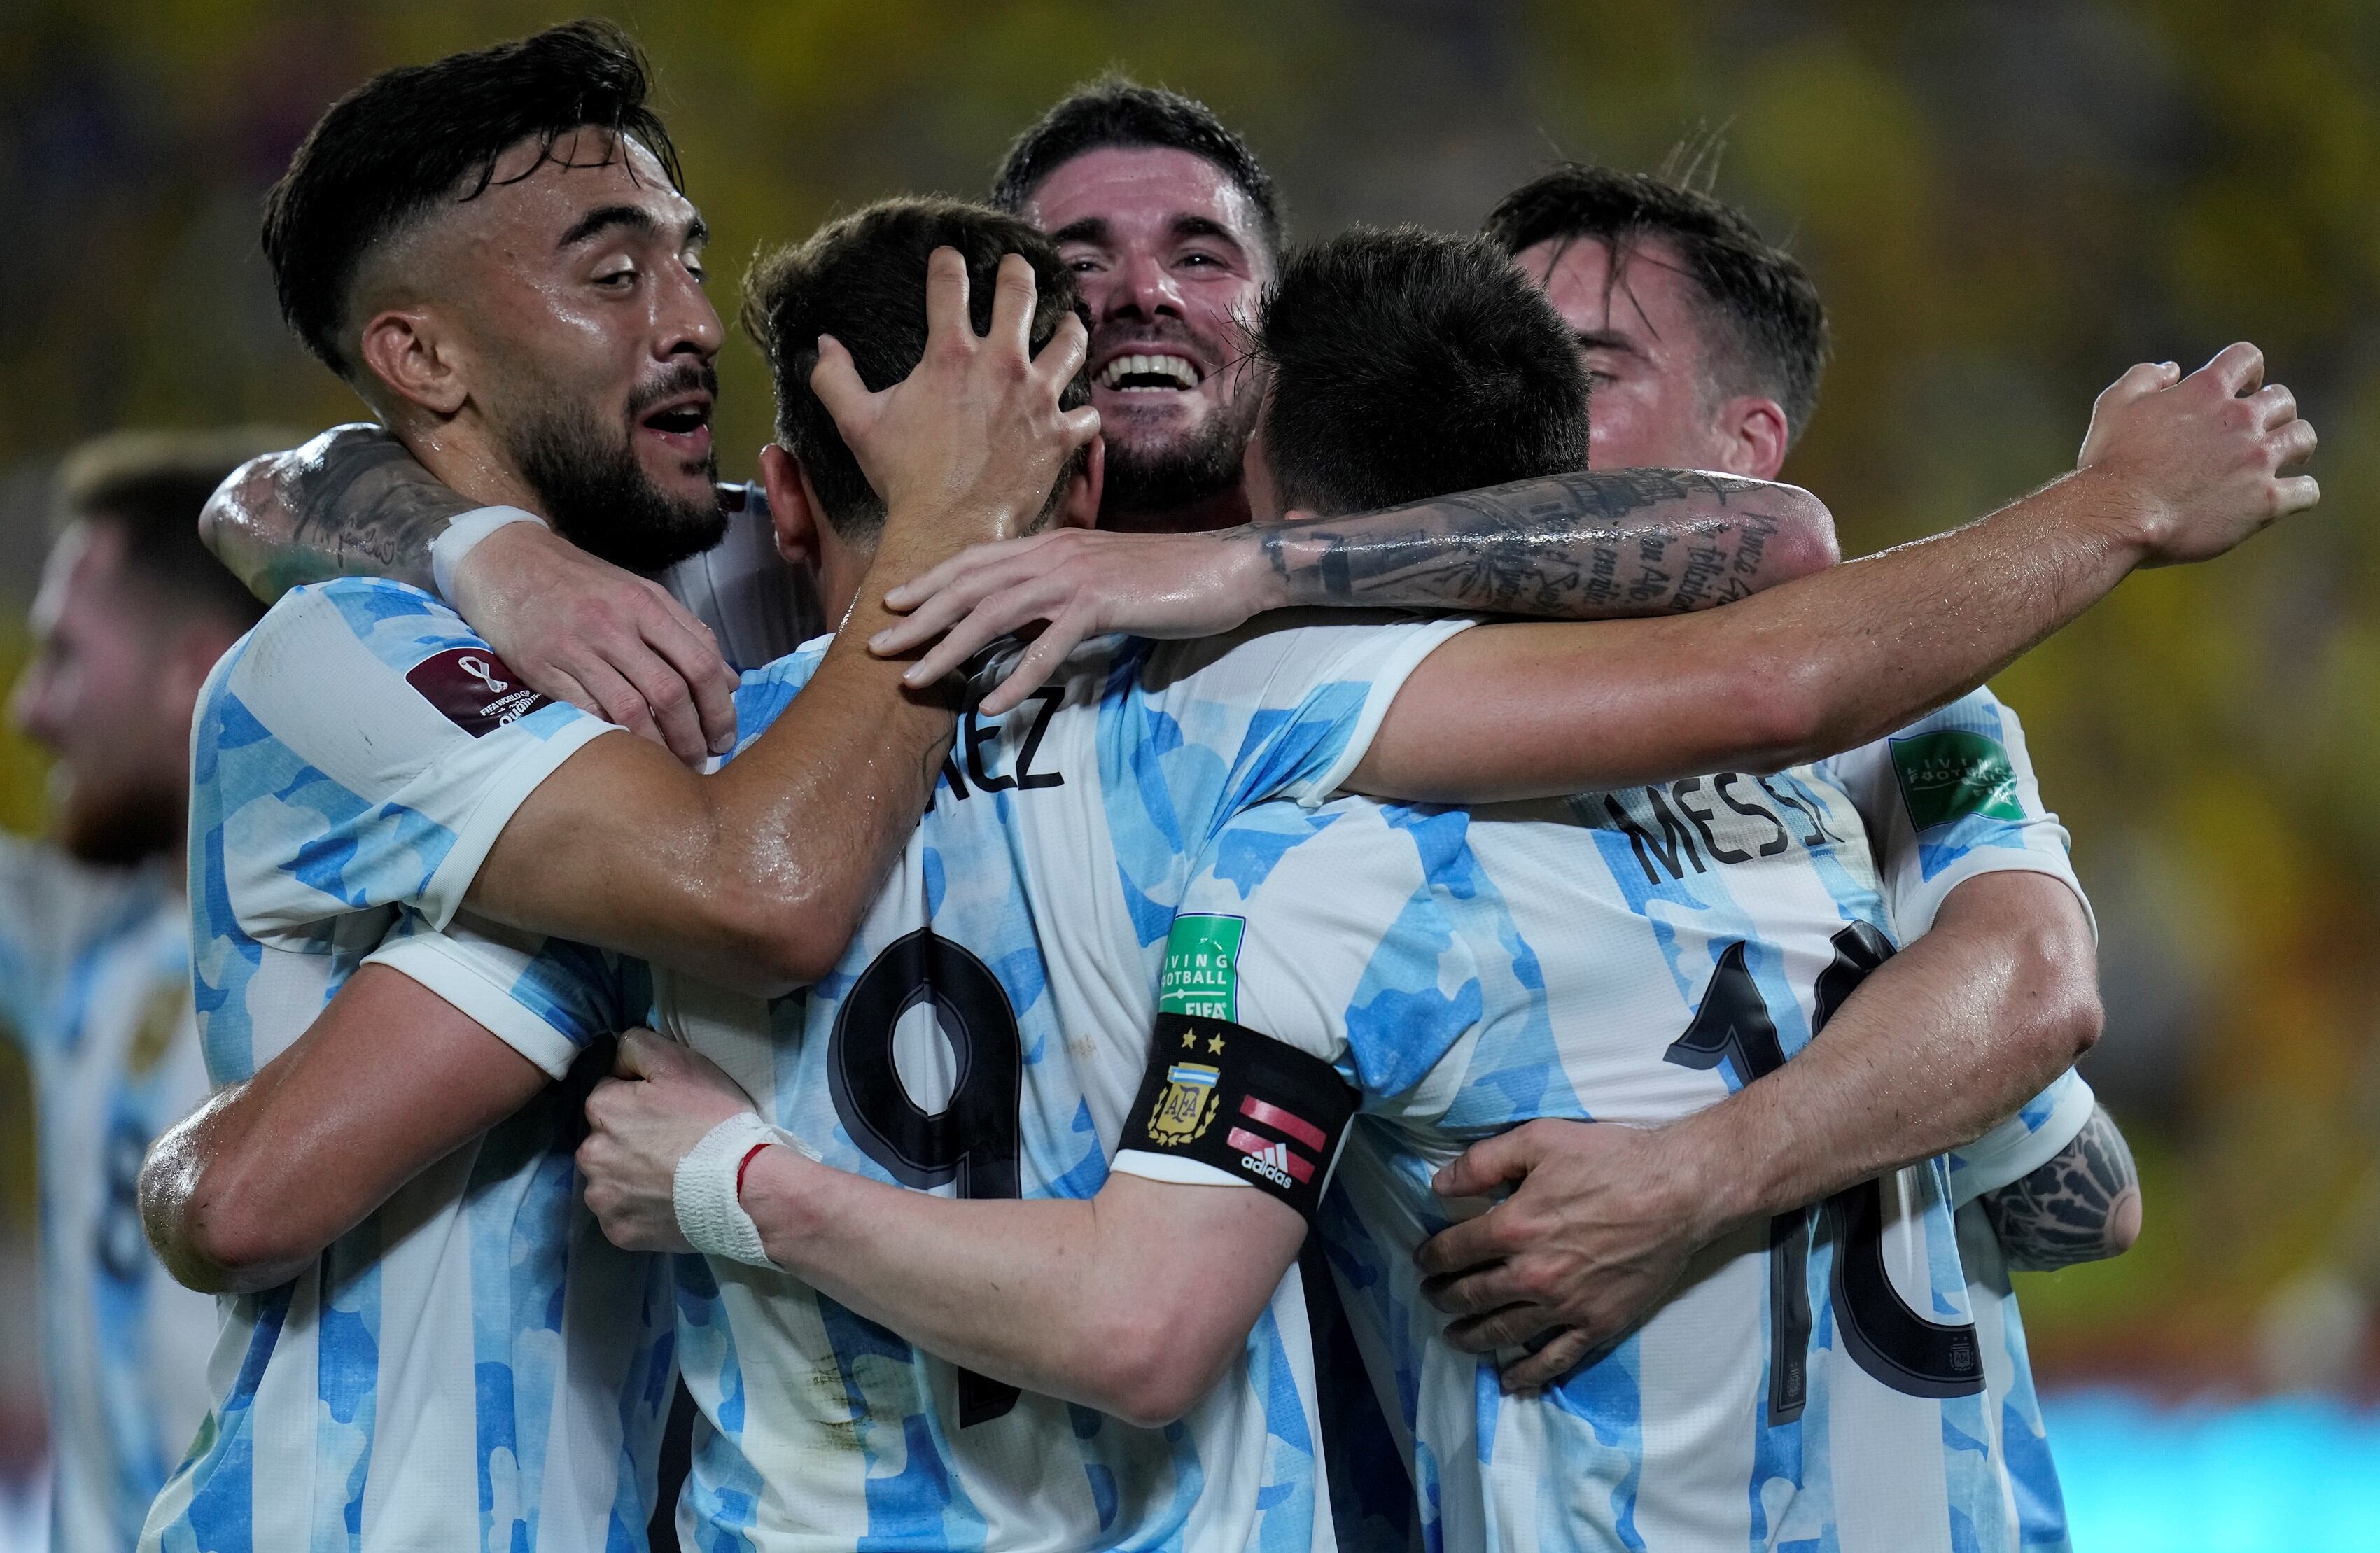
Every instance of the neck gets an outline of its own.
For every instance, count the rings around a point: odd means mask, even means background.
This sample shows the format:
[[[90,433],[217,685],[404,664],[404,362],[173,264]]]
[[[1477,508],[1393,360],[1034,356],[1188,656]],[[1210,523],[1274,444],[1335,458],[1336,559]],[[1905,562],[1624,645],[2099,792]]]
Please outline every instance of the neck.
[[[547,517],[541,500],[500,451],[485,426],[457,417],[429,424],[393,422],[392,431],[427,470],[455,492],[480,505],[510,505]]]
[[[1250,505],[1243,484],[1235,483],[1221,492],[1165,510],[1122,512],[1111,504],[1102,505],[1098,528],[1111,532],[1142,533],[1179,533],[1200,532],[1242,527],[1250,522]]]

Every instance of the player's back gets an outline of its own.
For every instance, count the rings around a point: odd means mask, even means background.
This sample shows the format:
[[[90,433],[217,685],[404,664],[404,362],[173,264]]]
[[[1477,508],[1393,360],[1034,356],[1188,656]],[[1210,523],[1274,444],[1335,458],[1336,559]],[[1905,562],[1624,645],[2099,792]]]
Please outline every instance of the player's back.
[[[1642,1329],[1536,1399],[1500,1396],[1492,1366],[1445,1344],[1411,1255],[1425,1238],[1484,1203],[1450,1204],[1430,1190],[1433,1173],[1472,1142],[1540,1117],[1656,1125],[1706,1108],[1790,1058],[1891,949],[1884,897],[1859,813],[1818,768],[1763,779],[1730,775],[1470,813],[1340,800],[1311,815],[1271,807],[1235,824],[1185,897],[1184,913],[1242,917],[1232,1020],[1270,1034],[1335,1028],[1333,1059],[1366,1097],[1342,1156],[1321,1231],[1385,1407],[1402,1426],[1429,1535],[1438,1547],[1744,1548],[1811,1538],[1844,1548],[1951,1547],[1950,1517],[2001,1503],[1985,1457],[1943,1443],[1979,1431],[1978,1363],[1938,1161],[1904,1171],[1810,1215],[1745,1227],[1703,1251]]]
[[[1111,638],[1081,649],[1062,681],[1002,719],[965,718],[930,810],[833,976],[770,1009],[669,976],[657,978],[662,1025],[721,1062],[779,1123],[836,1167],[911,1187],[978,1197],[1095,1195],[1146,1064],[1160,957],[1183,882],[1208,833],[1245,804],[1278,795],[1326,795],[1353,766],[1402,675],[1459,623],[1337,624],[1164,646]],[[1219,1548],[1329,1546],[1327,1511],[1318,1498],[1305,1317],[1296,1279],[1286,1279],[1230,1377],[1178,1423],[1154,1431],[964,1373],[781,1273],[686,1258],[680,1279],[682,1364],[714,1433],[699,1448],[680,1528],[703,1545],[756,1547]],[[767,723],[815,665],[815,652],[779,673],[748,676],[738,716],[747,738]]]

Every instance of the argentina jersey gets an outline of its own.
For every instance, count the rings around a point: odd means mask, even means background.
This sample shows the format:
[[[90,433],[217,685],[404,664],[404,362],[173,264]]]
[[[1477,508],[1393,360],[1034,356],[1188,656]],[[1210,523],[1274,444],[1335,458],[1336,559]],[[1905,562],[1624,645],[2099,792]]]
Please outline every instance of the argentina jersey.
[[[1424,1545],[1436,1548],[1953,1548],[2014,1547],[2016,1526],[1955,1228],[1948,1162],[1930,1160],[1707,1246],[1642,1328],[1537,1397],[1504,1397],[1488,1363],[1441,1341],[1443,1319],[1423,1297],[1412,1253],[1430,1234],[1486,1205],[1437,1198],[1430,1179],[1468,1144],[1538,1117],[1657,1125],[1706,1107],[1791,1058],[1894,949],[1892,892],[1847,787],[1821,766],[1766,777],[1725,774],[1561,801],[1463,811],[1342,799],[1312,812],[1277,804],[1241,817],[1211,844],[1184,895],[1169,957],[1228,967],[1203,993],[1224,1017],[1330,1060],[1365,1098],[1318,1226],[1354,1331],[1412,1472]]]
[[[180,1553],[222,1549],[641,1547],[672,1374],[666,1263],[611,1247],[579,1200],[572,1153],[582,1129],[577,1086],[559,1085],[414,1179],[288,1286],[230,1299],[212,1372],[212,1409],[151,1513],[142,1547]],[[207,1068],[216,1085],[243,1081],[298,1037],[342,982],[370,957],[424,983],[559,1080],[589,1040],[635,1021],[646,1006],[616,959],[482,923],[466,943],[447,935],[472,877],[506,821],[538,783],[608,725],[528,690],[446,607],[418,588],[352,577],[291,592],[219,663],[200,694],[193,733],[190,884],[195,995]],[[589,987],[617,993],[591,1007]]]
[[[178,890],[158,867],[107,870],[79,864],[56,848],[0,835],[0,1026],[22,1044],[35,1087],[42,1351],[53,1472],[51,1515],[55,1547],[80,1549],[130,1549],[155,1496],[207,1412],[206,1365],[220,1324],[214,1299],[180,1287],[155,1260],[143,1235],[135,1188],[148,1144],[207,1097],[189,996],[188,914]]]
[[[929,810],[833,976],[772,1005],[656,971],[660,1027],[716,1061],[778,1122],[833,1166],[887,1183],[967,1197],[1094,1195],[1145,1067],[1161,947],[1193,857],[1232,812],[1271,798],[1319,801],[1356,765],[1405,675],[1463,622],[1359,624],[1338,613],[1330,625],[1284,625],[1203,643],[1101,639],[1080,648],[1059,680],[1000,720],[965,716]],[[1148,1430],[957,1369],[778,1271],[733,1262],[680,1258],[680,1350],[685,1377],[705,1417],[678,1525],[682,1541],[709,1549],[1300,1549],[1330,1546],[1301,1288],[1288,1277],[1223,1381],[1175,1425]],[[814,650],[746,680],[737,711],[747,739],[767,725],[816,667]]]

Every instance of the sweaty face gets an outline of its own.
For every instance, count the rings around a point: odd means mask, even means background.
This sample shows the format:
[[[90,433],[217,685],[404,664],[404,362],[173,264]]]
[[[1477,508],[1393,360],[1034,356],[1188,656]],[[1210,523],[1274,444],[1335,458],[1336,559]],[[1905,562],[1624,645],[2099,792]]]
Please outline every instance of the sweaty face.
[[[1059,166],[1038,185],[1023,213],[1051,235],[1076,278],[1093,322],[1088,371],[1106,443],[1104,526],[1164,527],[1166,515],[1235,492],[1257,399],[1237,366],[1244,354],[1243,322],[1253,318],[1272,267],[1255,205],[1215,164],[1188,152],[1159,148],[1110,148],[1085,153]]]
[[[19,727],[55,757],[49,779],[60,844],[83,861],[107,865],[134,863],[171,845],[183,829],[190,698],[167,692],[163,656],[171,632],[120,579],[121,534],[106,525],[78,524],[63,534],[52,552],[31,614],[35,650],[16,688],[11,710]]]
[[[717,468],[710,425],[722,324],[702,287],[703,223],[647,150],[591,129],[557,140],[554,158],[518,178],[536,152],[532,143],[506,153],[488,191],[459,208],[457,224],[467,232],[462,312],[477,356],[472,393],[512,461],[564,534],[591,552],[635,570],[652,572],[716,543],[726,525],[712,485]]]
[[[1579,340],[1591,382],[1590,463],[1597,469],[1643,467],[1722,468],[1725,455],[1704,377],[1704,345],[1695,313],[1700,290],[1668,244],[1657,240],[1630,246],[1615,275],[1610,248],[1597,239],[1551,239],[1521,251],[1515,261],[1539,285]]]

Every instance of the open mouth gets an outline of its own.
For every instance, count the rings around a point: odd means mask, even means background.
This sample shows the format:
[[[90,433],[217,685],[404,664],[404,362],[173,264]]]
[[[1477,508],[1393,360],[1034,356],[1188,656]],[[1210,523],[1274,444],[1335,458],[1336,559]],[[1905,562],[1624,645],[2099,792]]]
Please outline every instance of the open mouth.
[[[1094,381],[1099,387],[1125,392],[1179,392],[1196,390],[1205,376],[1195,363],[1185,358],[1168,354],[1123,354],[1112,358],[1099,370]]]
[[[649,412],[639,423],[647,428],[669,435],[690,435],[708,427],[711,406],[706,398],[677,403]]]

